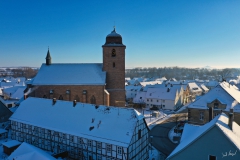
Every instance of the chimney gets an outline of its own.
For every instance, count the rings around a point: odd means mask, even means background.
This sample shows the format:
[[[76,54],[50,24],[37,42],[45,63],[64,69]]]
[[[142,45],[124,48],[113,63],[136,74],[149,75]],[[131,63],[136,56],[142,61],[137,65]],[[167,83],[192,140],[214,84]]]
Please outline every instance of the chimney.
[[[213,118],[213,107],[209,107],[209,123]]]
[[[75,99],[73,102],[73,107],[75,107],[77,103],[77,101]]]
[[[53,106],[56,102],[56,98],[53,98]]]
[[[233,109],[230,109],[229,115],[229,119],[228,124],[229,128],[232,130],[233,119],[234,119],[233,113]]]

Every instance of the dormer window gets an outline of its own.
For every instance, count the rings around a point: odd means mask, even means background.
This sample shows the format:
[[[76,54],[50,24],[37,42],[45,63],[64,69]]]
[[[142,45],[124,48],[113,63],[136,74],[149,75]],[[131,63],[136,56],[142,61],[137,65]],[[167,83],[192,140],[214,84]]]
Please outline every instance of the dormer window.
[[[218,109],[219,104],[218,103],[214,103],[214,109]]]

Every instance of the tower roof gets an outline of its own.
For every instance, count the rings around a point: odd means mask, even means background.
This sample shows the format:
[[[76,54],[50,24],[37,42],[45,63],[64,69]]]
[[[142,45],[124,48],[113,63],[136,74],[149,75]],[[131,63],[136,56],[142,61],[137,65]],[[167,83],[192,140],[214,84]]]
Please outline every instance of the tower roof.
[[[113,30],[110,34],[107,35],[105,44],[103,45],[106,46],[110,46],[108,45],[113,46],[124,46],[125,48],[125,45],[123,45],[122,40],[122,36],[116,32],[115,26]]]
[[[48,47],[48,51],[47,54],[46,59],[51,59],[51,57],[50,52]]]
[[[121,37],[121,35],[117,33],[116,32],[115,26],[114,29],[111,33],[106,36],[109,37]]]

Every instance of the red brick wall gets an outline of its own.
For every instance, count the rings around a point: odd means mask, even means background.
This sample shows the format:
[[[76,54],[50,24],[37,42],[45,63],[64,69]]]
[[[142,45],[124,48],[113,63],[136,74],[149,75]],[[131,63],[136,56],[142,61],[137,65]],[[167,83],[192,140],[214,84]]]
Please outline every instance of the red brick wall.
[[[104,92],[105,86],[62,86],[51,85],[47,86],[36,86],[37,88],[33,93],[28,96],[43,98],[44,94],[45,96],[46,94],[47,98],[54,98],[59,99],[59,98],[61,94],[63,96],[63,100],[72,101],[76,99],[76,96],[78,96],[80,100],[80,102],[87,103],[91,103],[91,98],[94,94],[96,100],[96,104],[99,105],[105,105],[105,97],[104,99],[105,94]],[[70,90],[70,94],[68,96],[66,93],[67,90]],[[52,95],[48,92],[50,92],[50,90],[54,90],[54,92]],[[85,90],[87,91],[86,95],[83,94],[83,90]]]

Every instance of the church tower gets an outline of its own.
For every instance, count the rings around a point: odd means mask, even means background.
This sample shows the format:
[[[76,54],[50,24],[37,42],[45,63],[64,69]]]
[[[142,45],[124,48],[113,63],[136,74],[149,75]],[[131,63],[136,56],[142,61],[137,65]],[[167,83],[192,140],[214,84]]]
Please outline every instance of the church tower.
[[[109,92],[110,96],[110,105],[113,106],[117,106],[124,107],[125,105],[125,51],[126,47],[122,42],[122,36],[115,31],[115,26],[114,29],[111,33],[107,35],[105,44],[102,46],[103,50],[103,70],[107,72],[106,83],[106,90]]]

